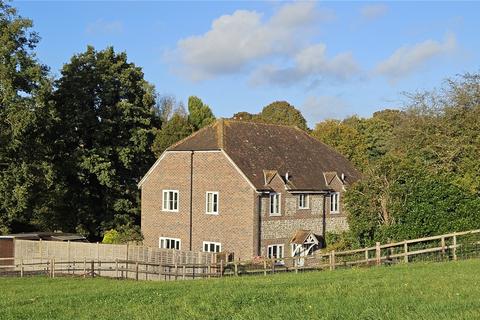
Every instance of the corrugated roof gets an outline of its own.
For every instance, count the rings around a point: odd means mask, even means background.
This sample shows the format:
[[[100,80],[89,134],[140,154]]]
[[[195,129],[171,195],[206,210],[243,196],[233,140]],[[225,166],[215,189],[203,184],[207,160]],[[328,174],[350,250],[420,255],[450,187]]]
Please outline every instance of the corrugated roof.
[[[360,174],[347,159],[337,152],[300,129],[288,126],[233,120],[226,120],[220,119],[211,125],[204,128],[172,146],[167,150],[176,151],[192,150],[197,151],[223,149],[258,190],[265,190],[265,169],[269,172],[276,171],[283,179],[288,171],[289,175],[288,187],[293,190],[326,190],[330,189],[323,174],[334,172],[345,175],[345,182],[350,183],[360,178]]]

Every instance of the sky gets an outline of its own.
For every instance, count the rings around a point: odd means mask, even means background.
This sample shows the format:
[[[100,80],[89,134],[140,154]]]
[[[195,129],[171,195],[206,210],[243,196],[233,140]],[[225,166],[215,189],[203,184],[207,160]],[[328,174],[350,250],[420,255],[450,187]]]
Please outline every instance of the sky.
[[[479,2],[333,2],[233,1],[195,2],[131,1],[84,2],[62,1],[15,1],[11,4],[18,8],[20,15],[32,19],[41,39],[36,51],[40,61],[49,66],[53,75],[59,77],[62,67],[74,55],[85,51],[88,44],[99,50],[112,45],[116,51],[126,51],[129,60],[142,68],[146,80],[153,84],[159,94],[172,95],[186,103],[190,95],[196,95],[211,107],[217,117],[230,117],[241,110],[258,114],[265,105],[277,100],[286,100],[302,112],[310,127],[325,119],[342,119],[351,115],[370,117],[373,112],[388,108],[403,108],[408,102],[404,92],[410,93],[440,88],[446,79],[463,73],[480,71]]]

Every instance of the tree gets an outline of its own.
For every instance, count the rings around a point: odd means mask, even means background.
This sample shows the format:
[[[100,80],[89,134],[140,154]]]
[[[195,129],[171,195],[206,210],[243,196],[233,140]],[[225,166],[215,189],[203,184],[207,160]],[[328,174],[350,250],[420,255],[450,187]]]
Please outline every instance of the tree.
[[[39,36],[35,32],[31,31],[32,21],[19,16],[16,10],[0,0],[0,163],[0,233],[26,231],[49,225],[49,218],[52,213],[52,204],[55,199],[55,194],[60,188],[54,184],[55,171],[49,160],[51,156],[48,142],[49,138],[47,131],[52,123],[53,112],[49,109],[48,101],[51,93],[51,83],[47,77],[48,68],[38,62],[34,50],[39,40]]]
[[[242,111],[243,112],[238,112],[233,115],[232,118],[232,119],[236,120],[249,121],[255,121],[258,117],[258,115],[256,114],[252,114],[248,112]]]
[[[154,161],[154,155],[151,150],[155,129],[160,127],[160,119],[155,112],[154,88],[144,80],[142,69],[127,61],[127,53],[116,53],[112,47],[99,51],[89,46],[86,52],[73,56],[70,62],[64,65],[60,78],[56,82],[57,89],[54,95],[54,103],[59,120],[55,128],[56,140],[56,164],[61,173],[62,180],[67,190],[63,197],[58,224],[66,231],[76,231],[98,239],[104,230],[139,221],[139,200],[137,194],[137,183]]]
[[[161,130],[157,130],[154,142],[152,146],[152,150],[158,158],[169,146],[170,146],[193,133],[194,129],[193,125],[188,121],[188,117],[180,112],[176,112],[171,119],[167,122],[163,124]]]
[[[376,114],[371,118],[355,124],[367,142],[369,160],[362,180],[348,189],[345,196],[350,231],[355,239],[362,244],[368,245],[376,241],[400,240],[450,232],[479,228],[480,186],[478,154],[480,154],[480,75],[467,74],[448,81],[446,87],[440,91],[426,92],[409,95],[410,105],[402,112],[388,110]]]
[[[315,125],[315,129],[311,132],[312,136],[316,138],[335,149],[350,160],[357,168],[362,169],[366,167],[368,161],[367,154],[367,146],[365,136],[355,127],[348,123],[353,121],[348,119],[343,121],[333,120],[326,120]]]
[[[259,120],[267,123],[288,125],[292,126],[296,126],[303,130],[308,130],[307,126],[306,121],[301,112],[287,102],[285,101],[276,101],[264,107],[259,115]]]
[[[188,100],[188,112],[189,110],[188,120],[193,127],[195,131],[214,122],[215,121],[215,117],[212,112],[209,106],[203,103],[201,99],[195,96],[190,96]]]

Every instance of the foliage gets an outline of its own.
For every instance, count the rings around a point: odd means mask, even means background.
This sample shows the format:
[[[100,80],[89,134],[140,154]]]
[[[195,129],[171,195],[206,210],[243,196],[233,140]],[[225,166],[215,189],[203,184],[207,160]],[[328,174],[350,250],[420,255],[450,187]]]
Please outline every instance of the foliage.
[[[154,88],[144,80],[142,69],[127,61],[126,53],[116,53],[112,47],[98,52],[91,46],[83,53],[73,56],[70,62],[64,65],[54,93],[54,104],[57,115],[57,121],[54,130],[56,138],[54,145],[56,155],[55,164],[60,172],[59,180],[64,184],[66,190],[62,200],[64,208],[58,208],[59,215],[57,223],[64,230],[85,233],[91,237],[99,237],[104,229],[139,221],[139,207],[136,184],[154,161],[154,154],[150,151],[155,129],[160,126],[160,120],[156,115],[154,109]]]
[[[275,101],[264,107],[261,112],[257,114],[253,114],[244,111],[235,113],[232,117],[232,119],[246,121],[260,122],[267,123],[285,125],[292,126],[296,126],[301,129],[307,131],[308,129],[306,121],[301,112],[289,103],[285,101]]]
[[[177,142],[193,133],[194,129],[190,122],[189,123],[188,117],[180,113],[175,113],[170,120],[163,124],[162,128],[156,131],[155,139],[152,146],[152,150],[158,158],[162,154],[165,149]]]
[[[258,115],[249,113],[250,112],[241,111],[243,112],[238,112],[233,115],[232,118],[233,119],[238,120],[249,121],[253,121],[257,119],[258,117]]]
[[[370,245],[377,241],[401,240],[476,228],[480,228],[480,163],[479,159],[480,151],[480,74],[466,74],[455,79],[447,80],[446,85],[442,90],[408,95],[410,102],[403,111],[385,110],[374,114],[371,118],[363,119],[353,117],[340,121],[326,121],[318,124],[312,134],[343,153],[363,171],[363,179],[348,189],[345,199],[353,245]]]
[[[214,122],[215,118],[209,106],[203,103],[201,99],[195,96],[190,96],[188,100],[188,110],[189,112],[188,119],[190,123],[193,127],[195,131]]]
[[[102,243],[107,244],[120,244],[133,243],[138,244],[142,242],[143,238],[141,234],[139,226],[131,226],[127,225],[125,226],[121,226],[117,229],[113,229],[109,230],[104,233]]]
[[[367,163],[367,153],[366,138],[356,127],[337,120],[327,120],[317,124],[312,132],[311,131],[312,136],[325,143],[331,146],[352,161],[352,163],[361,169],[365,167]]]
[[[303,116],[300,111],[286,101],[276,101],[264,107],[258,117],[260,121],[268,123],[285,125],[296,126],[301,129],[308,130],[305,118]]]
[[[161,106],[158,108],[162,114],[167,114],[173,112],[173,116],[169,117],[164,116],[164,121],[165,120],[161,129],[156,131],[154,142],[152,146],[152,150],[158,158],[169,146],[170,146],[188,136],[199,129],[212,123],[216,119],[209,106],[203,103],[201,99],[195,96],[190,96],[188,102],[188,116],[182,106],[182,104],[177,104],[174,98],[169,97],[161,100]]]
[[[354,244],[356,239],[352,238],[352,233],[346,231],[341,232],[326,232],[325,237],[326,246],[325,251],[333,251],[331,250],[340,251],[344,251],[349,249],[353,247],[359,247]]]
[[[235,277],[200,281],[121,281],[99,277],[88,279],[77,277],[51,278],[39,277],[2,279],[2,298],[0,302],[0,319],[48,319],[52,318],[69,319],[159,319],[346,319],[436,319],[440,320],[465,319],[478,319],[480,314],[480,285],[480,261],[473,259],[455,262],[399,265],[388,267],[297,273],[284,273],[266,276]]]
[[[47,226],[52,212],[52,205],[61,186],[54,184],[55,178],[54,168],[50,161],[52,155],[49,149],[52,137],[47,134],[52,123],[51,118],[52,114],[48,102],[51,91],[51,82],[47,77],[48,68],[38,62],[34,50],[39,40],[39,36],[35,32],[31,31],[32,21],[18,16],[16,9],[0,0],[0,164],[0,233],[32,230],[36,224]]]
[[[104,244],[117,244],[121,243],[120,239],[120,235],[118,231],[114,229],[113,229],[106,231],[104,234],[102,242]]]

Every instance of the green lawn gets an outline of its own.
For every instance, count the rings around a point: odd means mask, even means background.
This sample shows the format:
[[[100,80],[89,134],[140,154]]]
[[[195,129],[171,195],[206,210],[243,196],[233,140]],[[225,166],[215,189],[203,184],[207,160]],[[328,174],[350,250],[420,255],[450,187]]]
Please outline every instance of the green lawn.
[[[405,265],[365,269],[356,269],[295,274],[284,274],[238,278],[169,282],[155,282],[105,279],[29,278],[0,278],[0,319],[202,319],[416,319],[480,319],[480,259],[455,262]]]

